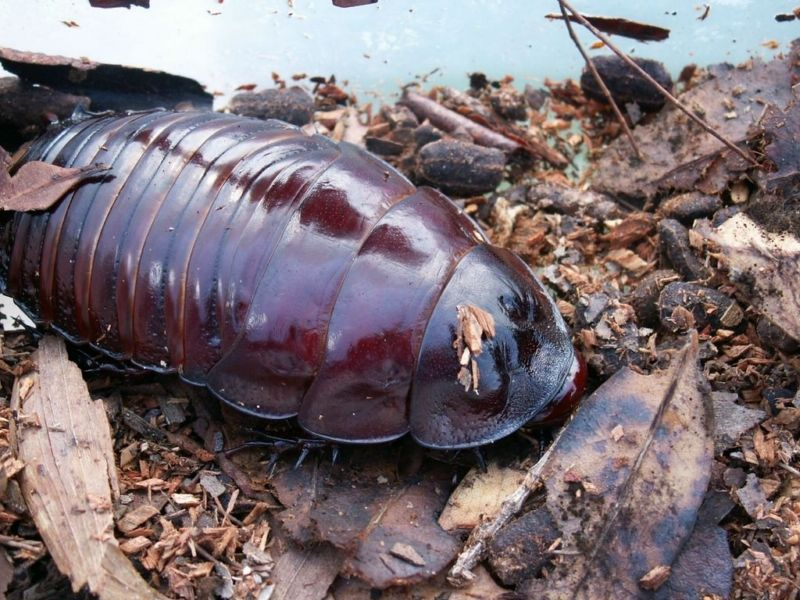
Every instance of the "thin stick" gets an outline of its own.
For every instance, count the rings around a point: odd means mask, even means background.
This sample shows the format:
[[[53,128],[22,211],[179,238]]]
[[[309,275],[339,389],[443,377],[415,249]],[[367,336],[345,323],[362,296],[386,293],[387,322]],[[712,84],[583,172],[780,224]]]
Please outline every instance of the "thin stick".
[[[629,141],[634,153],[639,160],[642,160],[642,156],[636,143],[633,135],[624,117],[601,76],[577,37],[571,22],[563,5],[560,3],[559,7],[563,16],[569,35],[585,61],[587,67],[609,102]]]
[[[472,570],[485,555],[488,543],[502,527],[518,514],[523,504],[531,494],[542,486],[541,474],[551,457],[565,429],[563,427],[548,449],[535,464],[528,470],[523,481],[516,490],[502,502],[500,509],[495,517],[480,524],[473,529],[465,545],[447,576],[448,582],[455,587],[462,587],[473,581],[475,576]]]
[[[663,94],[668,101],[684,113],[707,132],[716,138],[747,161],[757,167],[761,166],[749,154],[715,130],[702,119],[697,116],[687,107],[662,86],[637,64],[611,42],[609,38],[595,27],[574,8],[570,4],[567,0],[558,0],[561,7],[567,9],[575,18],[624,61]]]

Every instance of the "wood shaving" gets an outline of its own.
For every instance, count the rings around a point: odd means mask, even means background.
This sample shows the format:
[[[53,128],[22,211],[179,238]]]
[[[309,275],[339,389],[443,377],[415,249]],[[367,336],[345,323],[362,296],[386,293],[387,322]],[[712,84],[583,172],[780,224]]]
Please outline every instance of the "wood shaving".
[[[452,344],[456,350],[459,363],[461,367],[457,376],[458,382],[468,391],[473,390],[478,394],[479,370],[476,359],[482,352],[483,341],[493,339],[496,333],[494,318],[490,313],[478,307],[471,305],[457,305],[456,338]]]

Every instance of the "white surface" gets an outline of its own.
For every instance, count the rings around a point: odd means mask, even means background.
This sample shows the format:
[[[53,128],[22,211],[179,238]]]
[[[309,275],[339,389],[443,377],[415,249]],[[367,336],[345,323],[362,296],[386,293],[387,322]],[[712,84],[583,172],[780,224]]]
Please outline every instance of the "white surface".
[[[7,296],[0,294],[0,327],[4,331],[16,331],[22,329],[18,321],[21,320],[28,326],[32,327],[33,323],[20,310],[14,303],[12,299]]]
[[[239,84],[254,83],[269,87],[273,70],[287,77],[299,72],[349,80],[352,91],[390,94],[415,77],[439,69],[429,81],[465,87],[468,72],[480,70],[497,79],[509,73],[522,83],[541,84],[545,78],[578,77],[583,62],[567,36],[562,23],[544,19],[545,14],[558,11],[556,0],[381,0],[375,5],[345,9],[335,7],[327,0],[151,0],[151,9],[96,9],[85,0],[0,0],[0,46],[160,69],[195,78],[212,90],[230,94]],[[705,2],[685,1],[572,0],[575,6],[586,13],[635,19],[672,29],[668,41],[646,44],[616,37],[623,50],[664,61],[675,75],[686,63],[741,62],[754,53],[770,58],[775,52],[760,45],[767,40],[776,40],[785,51],[789,41],[800,34],[800,21],[777,23],[773,16],[793,10],[796,0],[709,0],[710,12],[705,21],[698,20]],[[75,21],[80,27],[67,27],[61,21]],[[584,31],[581,35],[587,44],[594,40]]]

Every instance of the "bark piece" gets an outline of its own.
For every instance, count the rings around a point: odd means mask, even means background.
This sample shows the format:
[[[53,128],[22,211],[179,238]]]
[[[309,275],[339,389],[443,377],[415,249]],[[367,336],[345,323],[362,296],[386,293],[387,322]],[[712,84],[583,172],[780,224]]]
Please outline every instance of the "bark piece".
[[[511,586],[516,585],[521,581],[537,575],[540,570],[551,558],[548,550],[558,537],[559,533],[556,523],[545,508],[529,512],[502,528],[491,542],[488,551],[488,560],[493,572],[503,584]]]
[[[758,409],[747,408],[736,403],[738,397],[737,393],[723,392],[711,392],[714,411],[714,436],[716,453],[720,454],[731,447],[736,445],[741,435],[755,426],[766,418],[766,413]]]
[[[44,87],[31,85],[15,77],[0,78],[0,145],[10,150],[14,150],[23,142],[34,138],[43,133],[52,121],[69,118],[78,106],[87,110],[91,104],[89,98],[60,92]]]
[[[734,300],[720,291],[693,283],[675,282],[666,285],[660,295],[658,302],[661,322],[664,327],[673,332],[688,329],[683,322],[678,322],[674,317],[675,309],[682,309],[691,313],[690,326],[703,329],[707,326],[711,326],[713,330],[720,329],[733,329],[739,325],[744,318],[744,314],[741,308]]]
[[[666,217],[674,219],[687,226],[691,226],[696,219],[713,216],[712,215],[723,206],[719,196],[713,196],[697,192],[689,192],[674,196],[666,200],[659,205],[658,211]]]
[[[328,590],[338,574],[342,563],[342,556],[336,549],[329,545],[323,544],[304,549],[291,545],[288,550],[278,558],[270,579],[274,581],[272,592],[267,596],[270,600],[293,600],[297,598],[302,598],[308,600],[320,600],[326,597]]]
[[[695,254],[689,243],[689,233],[686,227],[674,219],[663,219],[658,225],[660,251],[672,267],[685,278],[689,280],[706,280],[711,276],[711,272]]]
[[[660,293],[667,284],[680,280],[679,275],[670,269],[660,269],[649,274],[642,278],[632,293],[629,302],[636,314],[638,324],[649,327],[657,327],[659,320],[659,312],[657,303]]]
[[[43,85],[62,92],[90,97],[93,110],[141,110],[155,108],[170,108],[190,106],[200,110],[211,110],[213,98],[196,80],[160,71],[97,63],[87,59],[79,59],[14,50],[9,48],[0,48],[0,63],[5,70],[16,75],[26,82]]]
[[[11,405],[18,415],[36,415],[39,427],[19,427],[14,420],[11,428],[19,458],[26,463],[21,482],[22,491],[32,517],[58,568],[70,577],[75,592],[86,586],[101,599],[146,598],[163,598],[144,581],[120,549],[113,535],[112,492],[117,495],[118,489],[111,436],[103,404],[91,399],[78,367],[68,360],[63,340],[46,335],[31,358],[36,369],[16,379]]]
[[[705,237],[716,243],[720,248],[724,265],[729,269],[731,277],[752,306],[795,340],[800,341],[800,239],[790,233],[772,233],[766,231],[745,214],[738,213],[716,228],[704,221],[696,229]]]

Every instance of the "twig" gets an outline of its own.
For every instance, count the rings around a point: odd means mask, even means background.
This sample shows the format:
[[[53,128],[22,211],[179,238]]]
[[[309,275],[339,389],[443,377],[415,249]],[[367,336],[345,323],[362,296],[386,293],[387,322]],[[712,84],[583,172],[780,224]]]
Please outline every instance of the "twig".
[[[502,502],[499,512],[493,519],[486,521],[475,527],[447,577],[449,583],[457,588],[468,584],[474,580],[475,576],[472,570],[483,557],[486,551],[488,543],[504,525],[508,523],[520,510],[524,503],[531,494],[542,486],[541,475],[565,429],[563,427],[548,449],[535,464],[528,470],[523,481],[517,489]]]
[[[734,143],[718,132],[695,114],[617,47],[599,30],[595,27],[566,0],[558,0],[560,6],[569,10],[572,15],[610,49],[625,62],[663,94],[668,101],[685,114],[702,128],[755,167],[760,167],[757,161]]]
[[[427,118],[434,126],[448,133],[453,133],[460,129],[467,132],[476,144],[499,149],[509,154],[520,150],[524,150],[540,157],[558,167],[565,167],[570,163],[561,153],[546,144],[528,140],[523,144],[459,114],[420,94],[413,92],[406,92],[401,100],[400,104],[408,107],[415,115],[421,119]]]
[[[639,160],[642,160],[642,155],[638,147],[626,120],[596,67],[584,49],[576,35],[570,19],[563,5],[560,2],[559,6],[570,37],[584,59],[587,67],[609,102],[629,141],[634,153]]]

